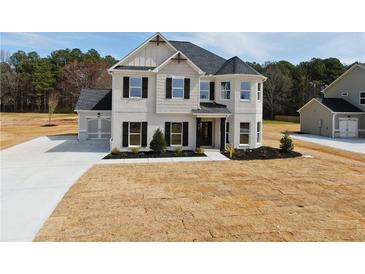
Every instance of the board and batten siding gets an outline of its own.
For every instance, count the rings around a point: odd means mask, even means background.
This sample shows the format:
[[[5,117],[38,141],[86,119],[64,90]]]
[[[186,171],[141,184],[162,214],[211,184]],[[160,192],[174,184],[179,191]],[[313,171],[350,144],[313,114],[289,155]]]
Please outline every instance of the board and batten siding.
[[[300,124],[301,132],[317,135],[327,136],[328,137],[332,137],[332,114],[330,111],[317,101],[314,101],[304,108],[300,113]],[[320,120],[322,120],[322,126],[320,129]]]
[[[324,98],[342,98],[364,111],[365,111],[365,105],[360,105],[359,98],[359,91],[365,91],[365,69],[359,67],[355,67],[354,69],[345,75],[340,79],[332,85],[328,87],[324,94]],[[342,96],[341,93],[344,92],[348,92],[348,96]]]
[[[191,113],[193,109],[197,109],[199,106],[199,74],[184,61],[177,62],[179,61],[172,61],[164,67],[156,76],[156,113]],[[170,99],[166,98],[166,78],[173,77],[179,77],[190,78],[190,99],[172,98]]]
[[[134,53],[125,60],[123,61],[121,65],[132,66],[139,66],[156,67],[166,60],[170,56],[175,52],[175,51],[166,45],[166,43],[160,43],[157,47],[157,43],[150,42]]]

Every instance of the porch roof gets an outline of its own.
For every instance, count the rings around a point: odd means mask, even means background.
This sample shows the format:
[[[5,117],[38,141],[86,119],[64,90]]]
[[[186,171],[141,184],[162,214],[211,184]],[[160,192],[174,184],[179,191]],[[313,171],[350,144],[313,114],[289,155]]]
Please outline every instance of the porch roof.
[[[204,114],[223,115],[227,115],[231,114],[231,113],[225,105],[215,103],[203,102],[204,103],[200,103],[200,108],[198,109],[192,109],[193,113],[198,115],[200,114]]]

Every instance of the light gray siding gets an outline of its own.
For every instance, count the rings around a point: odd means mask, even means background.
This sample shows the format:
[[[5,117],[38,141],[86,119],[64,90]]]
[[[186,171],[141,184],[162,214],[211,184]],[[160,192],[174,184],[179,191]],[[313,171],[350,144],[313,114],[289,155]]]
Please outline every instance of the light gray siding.
[[[359,95],[361,91],[365,91],[365,70],[357,65],[353,70],[349,72],[337,81],[330,85],[324,93],[324,98],[342,98],[361,109],[365,112],[365,105],[360,105]],[[341,92],[347,92],[349,96],[342,96]]]
[[[332,113],[328,109],[318,102],[315,100],[300,111],[300,122],[301,132],[312,134],[325,136],[332,137]]]

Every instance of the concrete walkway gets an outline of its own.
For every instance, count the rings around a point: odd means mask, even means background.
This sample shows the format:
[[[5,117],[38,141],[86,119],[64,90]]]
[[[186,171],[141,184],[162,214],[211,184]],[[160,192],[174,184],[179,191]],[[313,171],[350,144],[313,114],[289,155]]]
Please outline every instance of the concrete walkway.
[[[314,135],[310,134],[291,134],[292,137],[300,140],[314,143],[331,147],[348,151],[353,152],[365,154],[365,138],[332,138],[321,136]]]
[[[97,164],[122,164],[143,163],[151,163],[172,162],[180,162],[201,161],[223,161],[230,160],[230,159],[221,154],[219,151],[215,150],[207,150],[205,151],[206,157],[181,157],[159,158],[151,158],[129,159],[111,159],[99,160],[101,161]]]
[[[78,142],[75,136],[56,136],[52,137],[41,137],[32,140],[1,151],[1,241],[31,241],[47,219],[64,195],[76,180],[94,164],[107,154],[109,150],[109,144],[105,142]]]

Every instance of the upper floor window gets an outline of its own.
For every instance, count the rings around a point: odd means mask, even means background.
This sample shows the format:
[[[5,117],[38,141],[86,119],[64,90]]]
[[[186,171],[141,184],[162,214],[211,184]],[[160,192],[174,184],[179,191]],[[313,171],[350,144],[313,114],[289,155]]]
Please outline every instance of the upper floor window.
[[[172,97],[175,98],[184,98],[184,78],[173,78],[172,81]]]
[[[200,99],[203,100],[209,100],[210,98],[210,86],[209,82],[203,81],[205,82],[200,82]]]
[[[221,99],[230,99],[230,95],[231,91],[230,82],[228,81],[224,81],[226,82],[221,82]]]
[[[141,98],[142,96],[142,78],[138,77],[140,78],[131,77],[130,80],[130,97],[133,98]]]
[[[249,82],[242,81],[240,85],[240,100],[245,101],[249,101],[250,99],[251,87],[251,83]]]
[[[260,101],[261,99],[262,87],[262,83],[258,83],[257,88],[257,100]]]
[[[360,105],[365,105],[365,91],[360,91]]]

